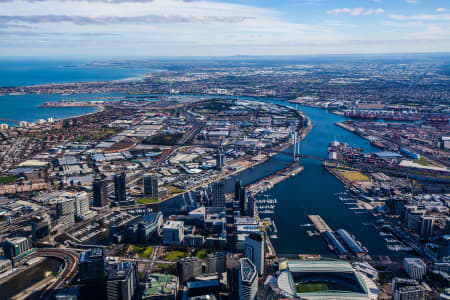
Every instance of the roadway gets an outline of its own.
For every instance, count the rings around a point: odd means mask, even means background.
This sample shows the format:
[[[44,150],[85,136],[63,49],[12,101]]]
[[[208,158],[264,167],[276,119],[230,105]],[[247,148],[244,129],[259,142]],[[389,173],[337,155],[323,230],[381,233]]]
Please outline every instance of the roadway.
[[[64,262],[63,270],[60,272],[58,277],[55,282],[48,286],[43,293],[40,298],[43,299],[50,299],[54,291],[64,286],[65,283],[70,281],[75,276],[79,260],[79,254],[70,249],[56,248],[38,248],[37,251],[37,256],[58,258]]]

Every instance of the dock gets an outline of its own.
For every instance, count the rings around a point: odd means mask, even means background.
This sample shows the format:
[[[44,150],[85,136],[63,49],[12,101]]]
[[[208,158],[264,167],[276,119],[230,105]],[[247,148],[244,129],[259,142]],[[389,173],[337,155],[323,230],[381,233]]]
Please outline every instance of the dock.
[[[327,231],[332,232],[332,231],[325,221],[322,219],[320,215],[308,215],[308,217],[313,224],[320,233],[323,233]]]

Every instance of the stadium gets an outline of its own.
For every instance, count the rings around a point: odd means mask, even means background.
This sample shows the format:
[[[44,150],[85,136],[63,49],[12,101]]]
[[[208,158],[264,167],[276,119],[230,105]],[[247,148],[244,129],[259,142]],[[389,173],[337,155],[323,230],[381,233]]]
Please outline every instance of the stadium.
[[[367,277],[353,268],[350,263],[344,261],[328,259],[323,260],[296,260],[287,262],[287,269],[283,270],[279,275],[277,281],[278,288],[287,296],[291,295],[303,299],[309,299],[313,300],[322,299],[335,299],[376,300],[378,297],[378,291],[376,285]]]

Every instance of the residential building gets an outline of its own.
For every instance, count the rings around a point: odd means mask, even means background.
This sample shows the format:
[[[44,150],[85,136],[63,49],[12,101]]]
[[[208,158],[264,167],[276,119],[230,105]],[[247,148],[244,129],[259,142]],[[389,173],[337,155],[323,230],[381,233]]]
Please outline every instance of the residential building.
[[[259,275],[262,275],[264,272],[265,249],[263,233],[259,234],[251,234],[246,237],[244,247],[244,253],[245,257],[251,260],[256,267]]]
[[[223,180],[218,182],[216,182],[212,183],[212,191],[211,206],[214,207],[225,207],[225,189]]]
[[[218,252],[214,253],[208,254],[207,259],[207,272],[210,274],[218,273],[222,273],[226,272],[226,261],[227,257],[225,252]]]
[[[403,265],[407,274],[408,274],[410,278],[417,280],[420,280],[426,273],[426,265],[424,261],[422,259],[418,258],[404,258]]]
[[[106,284],[107,300],[131,300],[135,293],[138,286],[138,276],[137,263],[133,261],[128,262],[122,262],[114,263],[107,265],[107,280]]]
[[[177,264],[177,268],[179,277],[182,282],[186,282],[199,276],[202,272],[202,264],[200,260],[198,258],[194,257],[187,257],[179,260]]]
[[[426,299],[427,291],[424,286],[418,283],[417,281],[412,279],[394,278],[392,282],[392,300],[421,300]]]
[[[126,177],[125,173],[120,173],[122,174],[116,175],[114,177],[115,199],[115,202],[119,203],[121,202],[125,202],[126,200]]]
[[[158,176],[155,174],[145,174],[143,178],[144,191],[143,196],[146,198],[157,198],[159,194],[158,187]]]
[[[106,186],[106,180],[102,178],[95,178],[93,184],[93,206],[96,207],[103,207],[107,205],[108,205],[107,191]]]
[[[74,224],[75,220],[75,211],[74,200],[72,199],[62,199],[57,202],[56,208],[58,220],[59,223],[65,225],[70,225]]]
[[[255,265],[251,261],[250,259],[246,258],[241,258],[239,266],[239,300],[252,300],[256,299],[258,288],[258,273]]]

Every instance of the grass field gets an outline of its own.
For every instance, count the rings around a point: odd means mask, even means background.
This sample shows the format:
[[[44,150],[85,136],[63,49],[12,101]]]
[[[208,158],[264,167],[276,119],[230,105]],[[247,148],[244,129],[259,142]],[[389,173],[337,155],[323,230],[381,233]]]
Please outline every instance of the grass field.
[[[3,176],[5,177],[0,177],[0,184],[8,184],[13,183],[15,182],[17,178],[14,176]]]
[[[421,157],[418,159],[414,160],[414,162],[423,166],[433,166],[433,164],[429,161],[426,159],[422,157]]]
[[[327,284],[323,283],[300,283],[295,285],[297,293],[302,293],[319,292],[328,291],[328,287]]]
[[[158,202],[158,198],[140,198],[142,199],[138,199],[137,198],[136,203],[141,204],[149,204],[153,203]]]
[[[166,260],[173,261],[177,261],[182,258],[185,257],[185,253],[181,251],[172,251],[168,253],[167,253],[165,257]]]
[[[340,173],[348,180],[352,182],[369,181],[369,178],[365,175],[359,172],[353,171],[345,171]]]
[[[144,247],[133,245],[133,250],[137,253],[140,258],[149,258],[152,253],[152,246]]]

